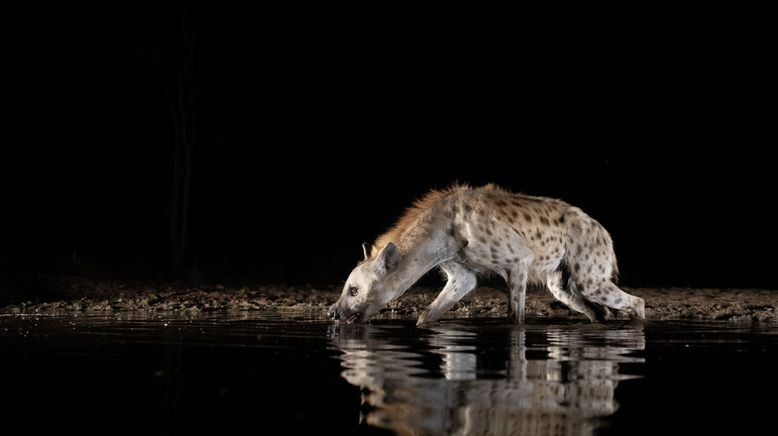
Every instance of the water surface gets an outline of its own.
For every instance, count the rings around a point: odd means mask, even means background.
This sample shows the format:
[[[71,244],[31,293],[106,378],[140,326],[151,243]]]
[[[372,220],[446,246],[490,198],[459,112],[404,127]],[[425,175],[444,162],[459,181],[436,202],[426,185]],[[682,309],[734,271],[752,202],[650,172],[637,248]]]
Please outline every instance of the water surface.
[[[66,428],[82,433],[218,433],[238,431],[259,434],[323,433],[510,434],[590,434],[775,432],[771,419],[778,408],[776,371],[778,362],[778,326],[716,322],[592,323],[534,319],[521,329],[492,318],[448,321],[428,329],[416,329],[411,321],[383,321],[365,325],[336,325],[303,313],[282,315],[251,312],[191,319],[174,315],[152,317],[130,314],[102,316],[0,316],[0,344],[5,418],[25,423],[35,432],[62,431]]]

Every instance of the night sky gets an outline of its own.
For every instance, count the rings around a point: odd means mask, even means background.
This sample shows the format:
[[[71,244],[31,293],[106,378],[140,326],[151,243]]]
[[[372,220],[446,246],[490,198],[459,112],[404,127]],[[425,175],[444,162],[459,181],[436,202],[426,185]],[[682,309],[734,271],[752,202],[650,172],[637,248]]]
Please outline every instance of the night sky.
[[[516,191],[561,198],[583,209],[612,232],[625,286],[778,287],[775,271],[776,170],[764,150],[775,147],[775,25],[761,22],[762,12],[741,6],[604,7],[583,5],[542,10],[440,6],[423,8],[367,3],[356,7],[187,4],[156,2],[145,6],[123,1],[99,3],[30,2],[23,10],[2,6],[0,17],[3,126],[0,165],[0,270],[8,273],[66,271],[75,251],[92,272],[118,276],[165,277],[169,256],[166,211],[169,207],[174,133],[168,94],[174,88],[187,40],[180,30],[185,16],[194,29],[197,135],[193,152],[188,263],[200,269],[206,282],[233,281],[339,283],[361,257],[360,242],[374,240],[415,197],[457,181],[475,184],[494,182]]]

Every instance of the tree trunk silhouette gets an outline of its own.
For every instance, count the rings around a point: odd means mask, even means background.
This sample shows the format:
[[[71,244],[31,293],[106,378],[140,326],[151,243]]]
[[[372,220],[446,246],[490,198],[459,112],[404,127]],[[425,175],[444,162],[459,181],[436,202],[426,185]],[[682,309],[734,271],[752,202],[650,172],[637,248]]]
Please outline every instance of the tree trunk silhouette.
[[[175,84],[167,89],[168,98],[174,121],[174,145],[170,207],[168,215],[171,256],[171,273],[174,278],[179,277],[186,265],[188,245],[190,191],[192,170],[192,156],[196,138],[196,111],[195,96],[196,92],[195,55],[195,28],[191,8],[187,6],[180,6],[178,11],[183,52],[176,70]]]

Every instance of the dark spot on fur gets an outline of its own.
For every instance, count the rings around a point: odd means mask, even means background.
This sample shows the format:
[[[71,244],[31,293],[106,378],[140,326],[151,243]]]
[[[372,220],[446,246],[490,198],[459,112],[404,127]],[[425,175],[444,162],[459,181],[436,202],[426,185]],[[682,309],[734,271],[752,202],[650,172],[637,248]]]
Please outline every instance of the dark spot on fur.
[[[456,236],[456,232],[454,227],[452,226],[453,227],[449,227],[448,231],[447,229],[447,234],[452,237],[454,237]]]
[[[511,245],[509,244],[507,244],[507,247],[510,253],[512,254],[516,253],[515,252]]]
[[[614,302],[617,304],[621,304],[622,303],[622,299],[621,297],[617,297]]]
[[[548,220],[545,216],[541,216],[539,219],[541,223],[541,224],[545,225],[549,225],[549,221]]]
[[[520,259],[518,258],[520,257],[514,257],[513,260],[515,263],[518,263]]]
[[[540,240],[541,238],[542,240],[542,235],[539,229],[536,233],[535,238],[536,239]]]
[[[488,243],[487,242],[486,238],[482,237],[484,236],[480,236],[476,239],[478,239],[478,241],[484,244]]]
[[[491,248],[490,246],[490,251],[492,254],[493,256],[496,252],[497,254],[497,249],[493,246]]]
[[[532,221],[532,219],[531,215],[525,212],[523,215],[525,220],[529,223],[533,222]]]
[[[498,199],[495,203],[497,206],[502,208],[503,207],[507,206],[507,202],[505,200],[501,199],[499,201]]]
[[[591,273],[592,269],[592,267],[590,264],[587,269],[587,273]]]
[[[574,267],[575,272],[579,272],[580,268],[580,264],[575,262]]]
[[[563,214],[558,220],[558,224],[559,222],[560,224],[564,223],[565,217]]]
[[[591,284],[592,286],[593,282],[592,278],[588,278],[586,282],[586,284],[590,286]]]
[[[463,209],[465,213],[469,213],[473,210],[472,205],[466,203],[463,205]]]
[[[518,210],[514,209],[509,212],[514,220],[518,218],[519,214]]]

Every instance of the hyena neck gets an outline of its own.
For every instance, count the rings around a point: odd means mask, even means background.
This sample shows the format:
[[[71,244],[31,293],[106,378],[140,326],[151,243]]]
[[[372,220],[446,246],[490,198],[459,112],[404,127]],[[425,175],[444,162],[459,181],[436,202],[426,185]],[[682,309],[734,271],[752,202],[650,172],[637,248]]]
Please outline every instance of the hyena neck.
[[[413,238],[413,240],[402,240],[398,245],[401,255],[401,259],[395,270],[387,278],[387,302],[399,297],[405,292],[425,274],[433,268],[453,257],[443,238],[436,238],[433,234],[419,238]]]

